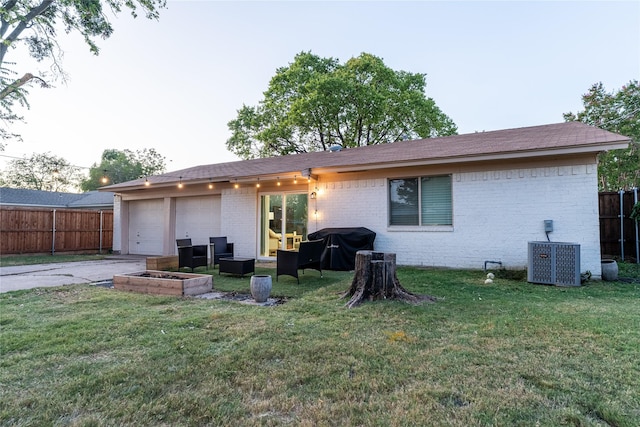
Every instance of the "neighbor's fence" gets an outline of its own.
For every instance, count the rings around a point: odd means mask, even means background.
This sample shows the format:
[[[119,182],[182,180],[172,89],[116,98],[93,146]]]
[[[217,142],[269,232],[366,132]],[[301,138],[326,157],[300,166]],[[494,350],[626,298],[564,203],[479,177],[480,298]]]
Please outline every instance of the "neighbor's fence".
[[[101,253],[112,249],[113,239],[113,210],[104,211],[69,209],[35,208],[11,207],[2,206],[0,210],[0,254],[52,253],[61,252],[96,252]]]
[[[601,252],[603,258],[612,258],[614,257],[634,262],[640,262],[640,249],[638,235],[638,223],[629,217],[634,205],[638,200],[638,188],[630,191],[610,192],[599,193],[600,234]]]

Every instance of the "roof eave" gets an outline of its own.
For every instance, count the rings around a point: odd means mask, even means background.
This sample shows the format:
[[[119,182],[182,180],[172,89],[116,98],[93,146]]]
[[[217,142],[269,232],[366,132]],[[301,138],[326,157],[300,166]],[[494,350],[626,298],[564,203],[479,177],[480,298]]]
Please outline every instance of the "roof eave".
[[[624,142],[616,141],[616,142],[591,146],[571,147],[556,149],[519,151],[476,155],[454,156],[406,161],[384,162],[374,164],[370,163],[365,164],[336,167],[313,168],[315,174],[360,172],[368,170],[372,170],[387,169],[391,167],[403,167],[424,166],[457,163],[481,162],[519,159],[536,157],[537,158],[544,157],[583,154],[591,153],[595,155],[601,152],[617,149],[624,149],[628,147],[628,141]]]

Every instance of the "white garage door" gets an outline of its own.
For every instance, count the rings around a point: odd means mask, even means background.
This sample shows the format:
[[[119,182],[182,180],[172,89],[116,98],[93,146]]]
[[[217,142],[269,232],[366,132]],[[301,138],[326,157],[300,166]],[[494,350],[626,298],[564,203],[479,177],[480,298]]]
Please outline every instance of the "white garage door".
[[[141,255],[162,255],[163,245],[163,199],[154,200],[132,201],[129,206],[129,253]]]
[[[215,196],[197,197],[190,197],[180,198],[176,200],[176,238],[191,238],[193,244],[208,244],[209,237],[220,236],[220,195]]]

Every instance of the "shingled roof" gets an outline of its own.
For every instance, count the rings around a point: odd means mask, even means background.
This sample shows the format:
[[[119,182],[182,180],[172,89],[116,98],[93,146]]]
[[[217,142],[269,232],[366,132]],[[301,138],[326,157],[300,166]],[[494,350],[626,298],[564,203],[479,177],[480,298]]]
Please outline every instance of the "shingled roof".
[[[113,208],[113,193],[93,191],[84,193],[75,193],[55,192],[26,189],[20,189],[4,187],[0,187],[0,205],[11,206],[47,207],[68,208]]]
[[[503,130],[399,142],[346,149],[334,152],[324,151],[198,166],[168,173],[104,187],[100,190],[115,191],[143,187],[147,178],[153,185],[170,183],[207,181],[218,182],[299,174],[305,170],[313,170],[313,174],[366,170],[402,166],[478,161],[496,159],[521,158],[578,153],[597,152],[627,147],[630,138],[578,122],[566,122],[554,124]]]

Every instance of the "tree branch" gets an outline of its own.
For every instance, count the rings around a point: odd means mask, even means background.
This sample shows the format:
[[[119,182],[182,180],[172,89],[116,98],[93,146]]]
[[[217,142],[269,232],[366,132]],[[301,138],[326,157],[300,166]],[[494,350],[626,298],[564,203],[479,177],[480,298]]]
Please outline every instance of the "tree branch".
[[[0,26],[0,37],[3,37],[10,25],[10,21],[3,19],[0,21],[2,22]],[[7,0],[2,6],[3,9],[8,12],[10,10],[16,5],[17,1],[18,0]]]
[[[31,21],[42,14],[50,7],[54,0],[44,0],[38,5],[33,7],[29,11],[20,21],[20,22],[6,38],[0,44],[0,64],[4,63],[4,57],[8,48],[19,36],[27,27]]]
[[[26,84],[33,79],[35,79],[39,81],[43,87],[47,87],[48,85],[44,80],[38,77],[33,75],[30,73],[26,73],[24,76],[17,80],[0,91],[0,101],[18,90],[22,86]]]

